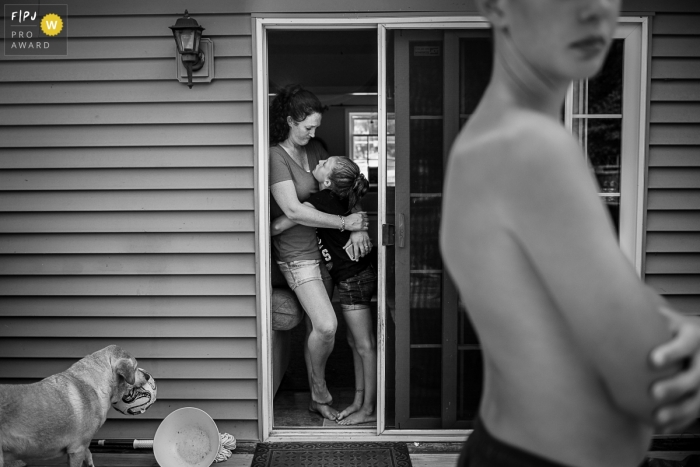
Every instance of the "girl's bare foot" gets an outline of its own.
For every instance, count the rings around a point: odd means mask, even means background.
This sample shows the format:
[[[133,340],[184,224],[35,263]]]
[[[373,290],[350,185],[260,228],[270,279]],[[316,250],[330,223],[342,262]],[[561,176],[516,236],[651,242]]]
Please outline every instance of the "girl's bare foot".
[[[364,389],[355,389],[355,395],[353,403],[341,412],[338,415],[337,421],[343,420],[343,419],[351,414],[356,412],[362,407],[364,400]]]
[[[353,425],[376,421],[377,417],[375,411],[372,409],[368,409],[362,408],[357,411],[351,414],[346,418],[337,421],[338,424],[343,425]]]
[[[360,409],[361,405],[356,402],[353,402],[353,403],[338,414],[338,418],[335,420],[339,421],[342,420],[346,417],[356,412]]]

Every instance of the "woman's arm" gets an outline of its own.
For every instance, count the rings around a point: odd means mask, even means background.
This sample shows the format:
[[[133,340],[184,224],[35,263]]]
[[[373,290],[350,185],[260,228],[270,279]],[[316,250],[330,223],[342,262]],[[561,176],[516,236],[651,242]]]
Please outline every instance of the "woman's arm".
[[[271,236],[275,236],[299,224],[293,221],[286,216],[283,215],[278,217],[271,222]],[[305,201],[304,205],[314,209],[316,208],[313,205]]]
[[[343,222],[339,216],[324,213],[304,205],[298,200],[292,180],[287,180],[275,184],[271,186],[271,191],[272,195],[286,216],[291,220],[298,224],[314,227],[341,229],[343,226]],[[342,217],[344,220],[344,230],[357,231],[367,230],[368,225],[366,213],[361,212]]]
[[[278,217],[271,222],[271,230],[270,235],[274,236],[278,235],[283,232],[298,224],[292,221],[287,217],[287,216],[283,215]]]

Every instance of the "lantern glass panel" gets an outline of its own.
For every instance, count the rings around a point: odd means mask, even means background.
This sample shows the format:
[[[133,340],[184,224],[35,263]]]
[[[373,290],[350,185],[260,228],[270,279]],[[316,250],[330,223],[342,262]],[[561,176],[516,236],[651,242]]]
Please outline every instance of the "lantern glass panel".
[[[179,53],[182,53],[182,43],[179,30],[173,30],[173,35],[175,39],[176,45]]]
[[[186,52],[191,52],[195,50],[194,45],[195,47],[195,36],[194,31],[190,30],[184,30],[180,32],[180,38],[182,46],[183,52],[188,53]]]
[[[195,30],[195,42],[194,46],[193,51],[196,52],[200,50],[200,43],[202,31],[200,30]]]

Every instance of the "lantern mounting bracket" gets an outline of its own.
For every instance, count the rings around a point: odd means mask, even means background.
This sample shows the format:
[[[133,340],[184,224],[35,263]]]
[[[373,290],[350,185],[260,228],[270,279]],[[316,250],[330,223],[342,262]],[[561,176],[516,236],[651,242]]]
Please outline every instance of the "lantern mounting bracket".
[[[200,67],[196,68],[192,67],[192,84],[207,83],[212,81],[214,76],[214,44],[212,40],[208,38],[202,38],[200,44],[200,48],[203,54],[204,58]],[[180,58],[178,53],[176,51],[176,79],[181,83],[189,85],[188,80],[189,80],[186,66]]]

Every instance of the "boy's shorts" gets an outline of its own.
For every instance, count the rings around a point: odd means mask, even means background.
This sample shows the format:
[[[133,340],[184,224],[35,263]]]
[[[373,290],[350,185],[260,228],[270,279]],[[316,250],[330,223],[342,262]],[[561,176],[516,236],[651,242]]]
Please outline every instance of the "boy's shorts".
[[[541,457],[536,454],[525,451],[519,448],[505,443],[492,436],[486,429],[479,417],[476,418],[473,432],[468,438],[463,447],[458,463],[458,467],[567,467],[564,465]]]
[[[371,264],[366,269],[354,276],[338,283],[338,288],[341,306],[343,311],[352,311],[352,310],[369,308],[371,300],[376,290],[377,284],[377,276]]]

